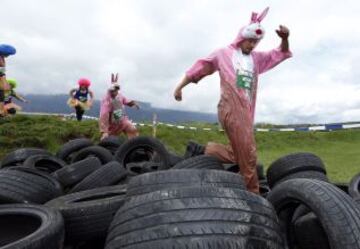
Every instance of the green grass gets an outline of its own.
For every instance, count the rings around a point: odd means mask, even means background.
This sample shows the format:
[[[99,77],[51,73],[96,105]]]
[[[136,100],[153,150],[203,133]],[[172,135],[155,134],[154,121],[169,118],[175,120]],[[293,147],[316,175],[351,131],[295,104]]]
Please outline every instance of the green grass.
[[[360,172],[360,130],[342,130],[344,131],[324,132],[257,132],[256,137],[259,159],[266,167],[273,161],[278,158],[289,153],[298,152],[310,152],[314,153],[322,158],[326,165],[329,176],[332,181],[341,182],[348,182],[356,173]],[[13,118],[0,120],[0,158],[10,151],[22,147],[38,147],[45,148],[52,152],[56,152],[61,145],[71,139],[79,137],[88,137],[95,141],[99,141],[99,135],[97,122],[93,121],[86,121],[79,123],[75,121],[64,120],[56,117],[39,117],[17,116]],[[180,154],[184,153],[186,144],[190,140],[194,140],[205,145],[208,141],[213,141],[221,143],[227,143],[227,139],[223,132],[215,131],[201,131],[181,130],[161,125],[158,128],[158,138],[165,143],[169,149]],[[142,135],[151,135],[152,131],[151,127],[140,127],[140,131]],[[203,124],[190,124],[199,127],[210,126]],[[217,128],[216,124],[209,127]]]

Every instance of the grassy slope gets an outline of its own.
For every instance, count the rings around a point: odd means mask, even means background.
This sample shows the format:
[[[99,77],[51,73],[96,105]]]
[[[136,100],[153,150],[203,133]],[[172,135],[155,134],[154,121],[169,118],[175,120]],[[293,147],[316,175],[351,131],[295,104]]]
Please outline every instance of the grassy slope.
[[[322,158],[325,162],[331,180],[347,182],[354,175],[360,171],[360,130],[347,130],[349,131],[326,132],[271,132],[267,133],[257,132],[256,137],[258,148],[259,159],[267,166],[274,160],[285,154],[302,151],[313,152]],[[73,121],[63,121],[59,118],[18,116],[14,118],[5,120],[0,120],[0,158],[13,149],[21,147],[39,147],[46,148],[53,152],[57,150],[61,144],[73,138],[80,137],[88,137],[96,141],[99,139],[97,123],[93,121],[87,121],[80,123]],[[160,126],[158,130],[158,136],[167,146],[171,150],[181,154],[184,152],[186,144],[190,139],[201,143],[205,143],[209,141],[214,141],[222,143],[227,143],[227,139],[222,132],[208,131],[198,131],[180,130],[164,126]],[[151,135],[151,127],[140,127],[142,135]]]

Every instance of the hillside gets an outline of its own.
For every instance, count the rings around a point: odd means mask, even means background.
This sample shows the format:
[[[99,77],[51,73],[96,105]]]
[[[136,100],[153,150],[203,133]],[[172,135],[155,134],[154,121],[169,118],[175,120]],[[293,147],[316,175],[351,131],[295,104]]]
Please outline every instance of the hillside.
[[[141,109],[139,111],[129,108],[125,108],[128,114],[134,122],[152,121],[153,113],[157,113],[159,120],[164,122],[177,123],[181,123],[190,121],[205,122],[213,123],[217,122],[217,114],[212,114],[197,112],[182,111],[176,110],[164,109],[152,107],[150,103],[140,102]],[[25,112],[34,112],[57,113],[66,113],[66,114],[74,112],[74,111],[66,105],[68,99],[68,95],[40,95],[32,94],[24,96],[31,102],[28,104],[21,104]],[[93,116],[97,117],[99,115],[100,105],[100,101],[96,100],[94,103],[93,108],[86,113],[86,115]]]
[[[351,177],[360,171],[360,130],[344,130],[332,132],[272,132],[264,133],[260,132],[256,133],[256,137],[258,148],[259,159],[267,166],[273,161],[283,155],[290,153],[303,151],[315,153],[323,159],[326,165],[331,180],[345,182],[349,181]],[[37,147],[46,148],[54,153],[65,141],[79,137],[87,137],[97,141],[99,140],[99,135],[97,123],[93,121],[87,121],[80,123],[74,121],[64,120],[54,117],[37,117],[17,116],[17,117],[0,120],[0,159],[11,150],[22,147]],[[187,143],[190,139],[203,143],[211,141],[226,143],[227,139],[222,132],[212,131],[201,131],[179,130],[174,128],[163,126],[158,127],[158,138],[162,140],[170,150],[183,154]],[[141,135],[151,135],[151,127],[140,127]]]

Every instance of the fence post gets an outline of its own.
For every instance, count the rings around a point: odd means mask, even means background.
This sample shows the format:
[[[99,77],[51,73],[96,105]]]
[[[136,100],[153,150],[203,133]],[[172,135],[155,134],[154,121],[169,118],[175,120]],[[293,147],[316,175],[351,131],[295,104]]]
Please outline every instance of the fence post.
[[[153,137],[156,138],[157,134],[157,114],[155,113],[153,113]]]

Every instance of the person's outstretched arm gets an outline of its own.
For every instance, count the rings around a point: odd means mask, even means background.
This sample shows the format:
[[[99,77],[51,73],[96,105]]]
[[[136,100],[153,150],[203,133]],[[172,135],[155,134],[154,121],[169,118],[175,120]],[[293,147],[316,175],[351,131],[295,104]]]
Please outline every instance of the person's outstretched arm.
[[[134,100],[130,100],[124,96],[120,95],[122,96],[122,101],[123,105],[124,105],[131,107],[135,107],[138,111],[140,108],[140,107],[138,103]]]
[[[19,100],[25,103],[28,103],[28,100],[27,100],[22,96],[15,92],[13,93],[13,97],[14,97]]]
[[[289,33],[290,33],[288,28],[286,26],[280,25],[279,28],[279,30],[276,30],[276,32],[281,39],[281,43],[280,47],[282,52],[289,52],[289,40],[288,42]]]
[[[89,91],[90,100],[93,101],[94,97],[94,95],[93,91]]]
[[[182,89],[186,86],[191,83],[191,81],[186,75],[182,80],[177,86],[174,92],[174,96],[177,101],[181,101],[182,99]]]
[[[69,93],[70,97],[73,98],[74,98],[74,93],[78,90],[74,88],[75,89],[71,89]]]
[[[206,76],[210,75],[216,71],[218,69],[217,56],[219,49],[211,54],[207,57],[203,59],[198,60],[186,73],[185,77],[182,80],[177,86],[174,92],[174,97],[177,101],[181,101],[182,99],[182,89],[190,83],[196,83]]]
[[[127,105],[131,107],[135,107],[138,111],[140,108],[140,107],[138,103],[135,101],[133,100],[129,102],[128,103]]]
[[[94,99],[94,95],[93,91],[89,90],[89,94],[90,98],[89,102],[90,108],[93,104]]]
[[[288,28],[282,25],[280,25],[278,30],[276,30],[277,35],[281,38],[281,42],[279,47],[275,49],[271,50],[267,52],[253,52],[254,57],[260,74],[265,72],[271,69],[286,59],[291,57],[293,55],[292,54],[289,48],[289,42],[288,38],[290,33]]]

